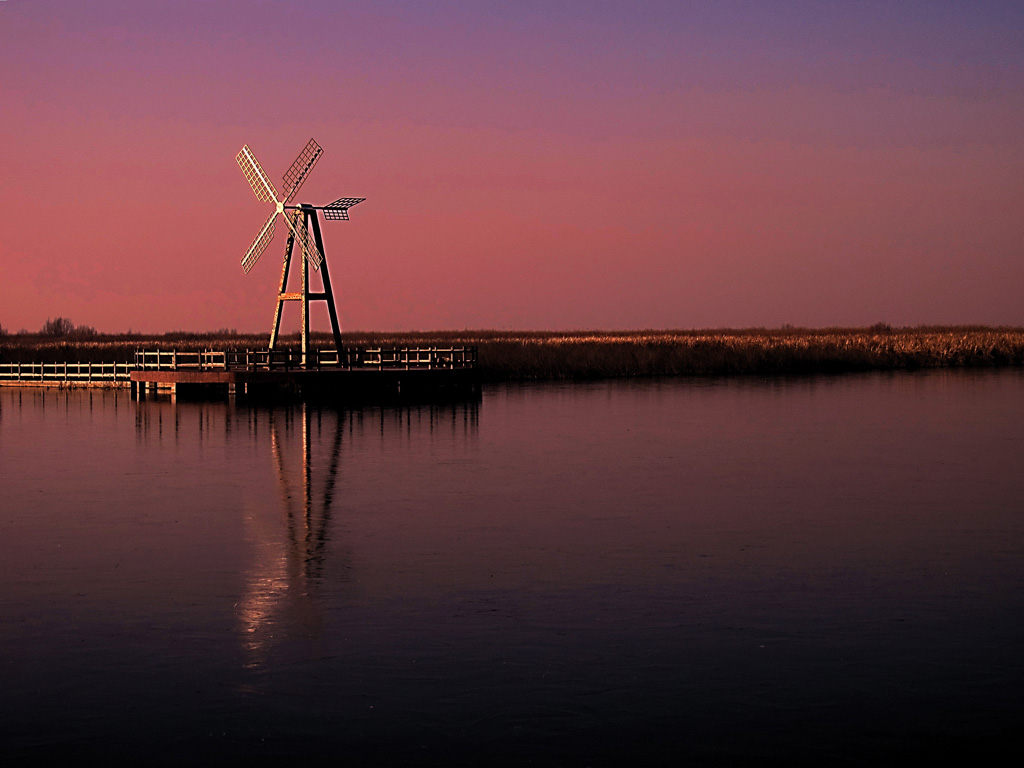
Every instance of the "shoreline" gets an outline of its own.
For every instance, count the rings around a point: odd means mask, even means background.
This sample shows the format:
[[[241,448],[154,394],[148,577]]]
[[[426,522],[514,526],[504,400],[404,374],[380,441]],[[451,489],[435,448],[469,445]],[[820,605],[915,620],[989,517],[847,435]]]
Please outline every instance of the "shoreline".
[[[400,333],[343,333],[345,345],[432,346],[477,345],[480,375],[485,382],[616,379],[661,376],[781,375],[937,368],[980,368],[1024,365],[1024,328],[993,328],[980,326],[899,328],[877,327],[855,329],[767,329],[692,331],[590,331],[568,332],[455,331]],[[114,335],[85,338],[51,338],[32,335],[0,336],[0,362],[131,362],[137,348],[187,351],[266,348],[266,335],[189,334],[175,333],[160,335]],[[328,334],[316,334],[314,344],[323,348],[333,345]],[[286,336],[282,348],[297,348],[297,340]]]

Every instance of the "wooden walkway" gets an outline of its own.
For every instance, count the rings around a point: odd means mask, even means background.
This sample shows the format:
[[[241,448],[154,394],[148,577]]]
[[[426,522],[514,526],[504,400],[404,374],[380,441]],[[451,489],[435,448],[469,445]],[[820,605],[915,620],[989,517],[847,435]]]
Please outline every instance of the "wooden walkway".
[[[226,351],[137,350],[134,363],[0,363],[0,386],[131,388],[134,395],[141,399],[154,394],[205,396],[214,395],[268,397],[293,396],[340,400],[366,400],[413,396],[463,397],[480,395],[476,347],[452,347],[346,348],[342,350],[313,350],[304,361],[302,352],[257,350]]]
[[[448,370],[477,368],[477,348],[469,346],[455,347],[411,347],[389,348],[378,347],[356,348],[313,350],[304,362],[302,352],[291,350],[280,351],[256,350],[232,351],[201,351],[191,352],[152,350],[137,350],[135,357],[134,370],[193,370],[216,371],[250,370],[277,371],[306,370]]]

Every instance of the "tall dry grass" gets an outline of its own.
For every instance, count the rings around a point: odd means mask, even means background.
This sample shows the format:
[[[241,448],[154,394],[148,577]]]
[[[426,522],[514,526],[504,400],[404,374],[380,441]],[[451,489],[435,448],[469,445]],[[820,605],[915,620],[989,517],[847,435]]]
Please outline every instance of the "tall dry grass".
[[[668,375],[784,374],[920,368],[1024,365],[1024,329],[975,326],[890,329],[881,325],[862,329],[765,329],[700,331],[572,332],[451,331],[403,333],[347,333],[342,336],[346,346],[426,346],[477,345],[481,373],[486,380],[578,379]],[[159,336],[100,336],[89,340],[57,339],[23,335],[0,337],[0,362],[131,362],[137,347],[186,350],[265,349],[267,335],[193,334],[176,333]],[[315,345],[326,348],[334,346],[329,334],[314,334]],[[282,346],[298,348],[298,338],[287,337]]]
[[[498,379],[565,378],[602,378],[661,375],[711,375],[812,373],[891,369],[1011,365],[1024,365],[1024,330],[984,329],[909,330],[879,333],[863,330],[833,330],[778,333],[753,331],[746,332],[599,334],[554,335],[547,338],[496,339],[480,343],[480,360],[487,376]]]

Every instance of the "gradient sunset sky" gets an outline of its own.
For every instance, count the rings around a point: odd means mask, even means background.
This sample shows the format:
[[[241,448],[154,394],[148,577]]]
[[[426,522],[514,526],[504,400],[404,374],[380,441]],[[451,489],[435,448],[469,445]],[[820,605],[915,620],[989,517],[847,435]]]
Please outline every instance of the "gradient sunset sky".
[[[299,196],[318,205],[343,196],[367,197],[347,222],[327,222],[323,229],[344,330],[666,328],[974,323],[1024,325],[1024,2],[532,2],[359,2],[140,2],[4,0],[0,11],[0,326],[37,330],[48,317],[64,316],[107,332],[270,328],[284,242],[281,233],[248,276],[238,263],[271,209],[255,199],[233,158],[246,142],[276,183],[311,136],[326,151]]]

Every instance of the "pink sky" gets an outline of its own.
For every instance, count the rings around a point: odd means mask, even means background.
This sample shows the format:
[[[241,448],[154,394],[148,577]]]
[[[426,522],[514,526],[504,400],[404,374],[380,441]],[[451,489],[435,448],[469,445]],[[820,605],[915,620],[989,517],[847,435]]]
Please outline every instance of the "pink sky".
[[[108,332],[270,328],[284,242],[281,234],[248,276],[238,264],[270,209],[255,199],[233,158],[246,142],[276,182],[311,136],[326,150],[299,197],[318,205],[343,196],[367,197],[347,222],[326,222],[323,232],[345,330],[502,328],[537,329],[976,323],[1024,325],[1024,11],[1019,3],[720,3],[652,2],[163,2],[5,0],[0,15],[0,326],[35,330],[58,314]]]

